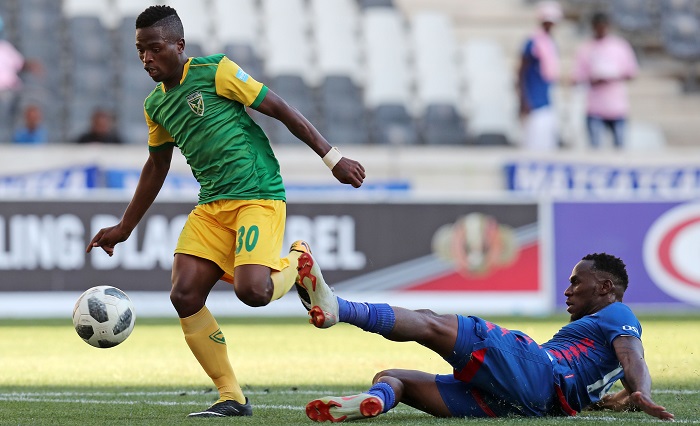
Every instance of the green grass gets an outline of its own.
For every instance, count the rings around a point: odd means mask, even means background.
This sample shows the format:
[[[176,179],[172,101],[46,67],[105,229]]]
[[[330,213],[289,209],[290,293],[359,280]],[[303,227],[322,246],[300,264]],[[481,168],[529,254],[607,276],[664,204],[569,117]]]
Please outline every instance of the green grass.
[[[131,337],[122,345],[109,349],[97,349],[83,343],[73,330],[70,320],[0,321],[0,425],[169,425],[235,422],[239,424],[285,425],[312,424],[302,412],[306,402],[320,396],[357,393],[366,390],[374,373],[387,368],[408,368],[448,374],[451,368],[438,356],[414,343],[394,343],[344,324],[329,330],[317,330],[301,318],[267,319],[221,319],[220,324],[226,336],[230,355],[238,378],[254,406],[254,417],[242,419],[185,419],[187,413],[207,406],[217,398],[211,383],[186,346],[177,319],[139,319]],[[646,356],[654,382],[654,399],[675,413],[678,421],[700,425],[700,317],[642,317]],[[616,424],[636,425],[655,421],[642,413],[604,413],[583,413],[577,418],[471,420],[481,423],[558,425],[571,423],[602,424],[614,420]],[[488,318],[506,327],[525,331],[538,341],[546,341],[566,320],[564,316],[540,319]],[[406,425],[463,424],[466,420],[433,418],[401,404],[390,413],[362,423]]]

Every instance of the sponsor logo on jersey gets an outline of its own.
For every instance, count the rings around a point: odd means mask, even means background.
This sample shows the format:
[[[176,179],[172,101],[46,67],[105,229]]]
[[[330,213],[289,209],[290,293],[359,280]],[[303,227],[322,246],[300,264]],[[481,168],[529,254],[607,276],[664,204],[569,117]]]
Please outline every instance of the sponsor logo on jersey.
[[[204,103],[202,95],[198,90],[187,95],[187,102],[190,108],[193,112],[199,116],[203,116],[204,110]]]
[[[649,275],[658,287],[668,294],[682,301],[700,305],[700,264],[697,260],[697,254],[700,250],[700,203],[691,203],[675,207],[662,214],[651,226],[645,237],[643,249],[645,267]]]

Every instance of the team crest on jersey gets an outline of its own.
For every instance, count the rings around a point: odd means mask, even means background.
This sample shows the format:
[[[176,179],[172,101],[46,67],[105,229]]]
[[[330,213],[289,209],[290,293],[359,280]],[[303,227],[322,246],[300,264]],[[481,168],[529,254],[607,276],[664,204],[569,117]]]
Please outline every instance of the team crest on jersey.
[[[202,95],[200,91],[196,91],[191,93],[187,97],[187,102],[190,108],[193,112],[199,116],[203,116],[204,110],[204,103]]]

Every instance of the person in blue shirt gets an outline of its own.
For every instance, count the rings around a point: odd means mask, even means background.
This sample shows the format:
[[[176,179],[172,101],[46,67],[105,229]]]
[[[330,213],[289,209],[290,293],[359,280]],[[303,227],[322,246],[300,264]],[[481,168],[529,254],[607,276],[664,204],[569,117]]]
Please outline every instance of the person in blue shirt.
[[[641,410],[659,419],[672,420],[675,416],[651,399],[651,381],[641,340],[642,328],[634,314],[622,301],[628,285],[628,277],[624,261],[606,253],[587,254],[574,266],[565,295],[571,321],[541,346],[523,332],[504,328],[478,317],[455,315],[440,315],[428,310],[412,310],[381,304],[351,302],[335,296],[324,280],[311,254],[306,252],[298,259],[299,296],[316,327],[327,328],[339,322],[348,323],[397,342],[414,341],[436,352],[453,367],[453,374],[436,374],[413,370],[389,369],[376,374],[368,391],[357,395],[319,398],[307,403],[306,414],[311,420],[340,422],[377,416],[388,411],[400,402],[437,417],[573,416],[585,409],[625,411]],[[622,381],[623,391],[607,393],[617,380]]]
[[[552,35],[554,26],[563,18],[561,7],[557,1],[548,0],[538,2],[536,7],[539,25],[535,32],[526,39],[520,55],[517,77],[517,92],[519,99],[519,113],[523,123],[523,146],[529,150],[542,151],[555,150],[558,146],[558,129],[556,112],[551,99],[551,89],[554,83],[558,80],[560,72],[560,58]]]
[[[47,131],[43,124],[43,117],[41,109],[36,105],[28,105],[24,111],[24,125],[14,131],[12,142],[16,144],[45,144],[48,140]]]

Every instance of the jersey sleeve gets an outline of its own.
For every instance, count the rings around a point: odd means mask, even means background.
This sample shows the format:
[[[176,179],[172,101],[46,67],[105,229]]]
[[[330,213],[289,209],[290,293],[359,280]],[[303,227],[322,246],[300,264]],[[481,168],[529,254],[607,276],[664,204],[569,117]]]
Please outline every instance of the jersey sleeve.
[[[173,143],[174,141],[173,137],[160,125],[152,120],[144,108],[144,114],[146,122],[148,126],[149,131],[148,144],[150,151],[156,151],[165,147],[169,143]]]
[[[256,108],[263,100],[269,88],[254,79],[235,63],[226,57],[223,57],[219,63],[215,78],[216,91],[218,95],[241,103],[244,105]]]
[[[641,339],[642,330],[641,325],[636,317],[630,309],[625,305],[621,303],[614,303],[607,308],[599,312],[600,316],[599,323],[601,330],[604,335],[607,342],[611,344],[614,339],[620,336],[632,336]]]

